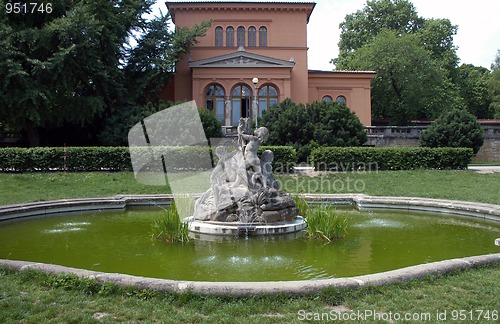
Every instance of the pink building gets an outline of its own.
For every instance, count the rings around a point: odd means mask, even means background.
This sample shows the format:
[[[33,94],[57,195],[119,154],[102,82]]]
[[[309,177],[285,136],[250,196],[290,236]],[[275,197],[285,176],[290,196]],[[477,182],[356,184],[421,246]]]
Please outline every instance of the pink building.
[[[179,1],[167,1],[167,6],[176,27],[191,27],[206,20],[212,20],[212,25],[205,36],[199,39],[199,43],[176,65],[175,80],[164,90],[165,98],[177,101],[184,100],[196,100],[198,106],[210,109],[225,126],[234,126],[241,117],[253,117],[288,97],[299,104],[323,100],[342,101],[357,114],[364,125],[371,125],[371,91],[370,82],[376,73],[372,71],[325,71],[307,70],[307,24],[315,6],[314,2],[283,2]]]

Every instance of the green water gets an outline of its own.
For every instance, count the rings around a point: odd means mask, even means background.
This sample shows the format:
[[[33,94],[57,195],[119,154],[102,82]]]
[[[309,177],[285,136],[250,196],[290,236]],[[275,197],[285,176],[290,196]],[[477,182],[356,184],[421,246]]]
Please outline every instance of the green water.
[[[454,217],[442,214],[395,212],[362,212],[355,210],[341,210],[349,219],[348,237],[329,244],[304,238],[275,237],[226,240],[222,242],[195,240],[189,244],[169,244],[151,239],[151,223],[162,214],[160,209],[134,209],[123,212],[104,212],[92,214],[78,214],[31,219],[0,223],[0,258],[7,259],[43,262],[105,272],[116,272],[151,277],[185,280],[210,281],[265,281],[319,279],[361,275],[391,270],[407,266],[453,258],[500,252],[493,239],[500,237],[500,224],[469,218]]]

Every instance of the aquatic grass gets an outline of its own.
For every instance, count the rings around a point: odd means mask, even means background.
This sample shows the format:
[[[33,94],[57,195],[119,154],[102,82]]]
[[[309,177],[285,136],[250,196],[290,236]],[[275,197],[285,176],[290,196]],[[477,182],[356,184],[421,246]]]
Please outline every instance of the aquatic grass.
[[[292,197],[293,201],[294,199],[295,205],[299,210],[299,215],[302,216],[307,215],[309,209],[309,205],[306,199],[303,197],[297,195],[293,195]]]
[[[152,225],[152,238],[159,240],[164,241],[171,243],[186,243],[190,241],[189,235],[188,224],[187,222],[183,222],[176,207],[176,203],[177,202],[173,201],[167,210],[163,208],[164,212],[161,218],[154,221]]]
[[[312,208],[308,208],[307,214],[305,215],[308,227],[307,228],[308,235],[310,238],[323,239],[329,242],[345,237],[347,234],[347,229],[348,225],[347,218],[339,214],[332,206],[320,205]]]

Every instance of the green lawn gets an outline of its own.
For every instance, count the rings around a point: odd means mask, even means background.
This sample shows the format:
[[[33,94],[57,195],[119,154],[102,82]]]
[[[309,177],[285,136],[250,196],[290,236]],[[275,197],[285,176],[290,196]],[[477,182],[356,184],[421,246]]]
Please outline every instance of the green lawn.
[[[481,174],[470,171],[455,171],[424,170],[420,171],[393,171],[341,173],[330,174],[317,177],[281,175],[276,177],[287,192],[326,193],[361,193],[370,195],[401,196],[410,196],[464,200],[500,204],[500,173],[488,174]],[[135,180],[131,172],[104,173],[43,173],[7,174],[0,173],[0,205],[36,201],[70,198],[103,197],[121,194],[159,194],[170,193],[170,188],[166,186],[154,186],[141,184]]]
[[[356,290],[344,291],[328,289],[313,296],[300,297],[286,296],[260,296],[248,298],[233,298],[207,297],[190,294],[173,294],[132,290],[108,285],[101,285],[89,280],[76,280],[65,277],[56,277],[36,272],[16,272],[0,268],[0,322],[45,322],[49,320],[56,322],[161,322],[184,323],[189,322],[252,323],[299,322],[321,316],[325,319],[332,319],[335,309],[342,309],[366,316],[365,322],[376,322],[374,316],[384,319],[391,315],[419,317],[437,323],[437,314],[446,315],[446,323],[465,316],[465,322],[477,323],[498,322],[500,307],[498,300],[500,293],[500,264],[467,271],[458,271],[445,276],[435,276],[410,282],[382,287],[368,287]],[[480,174],[468,171],[396,171],[390,172],[356,173],[336,173],[314,178],[303,176],[277,176],[287,190],[295,192],[362,193],[372,195],[413,196],[466,200],[500,204],[500,174]],[[67,198],[112,196],[118,194],[168,193],[170,188],[163,186],[148,186],[137,183],[132,174],[124,173],[64,173],[0,174],[0,204],[11,204],[24,202]]]

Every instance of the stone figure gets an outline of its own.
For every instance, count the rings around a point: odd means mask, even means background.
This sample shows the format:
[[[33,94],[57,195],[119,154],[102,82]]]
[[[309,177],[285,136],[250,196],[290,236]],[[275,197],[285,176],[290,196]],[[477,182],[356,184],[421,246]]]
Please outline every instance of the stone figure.
[[[230,153],[225,147],[219,146],[214,150],[219,160],[211,175],[211,187],[195,203],[194,218],[198,220],[211,221],[237,221],[245,223],[267,223],[291,220],[297,216],[298,209],[289,195],[279,190],[279,186],[272,174],[272,162],[274,158],[273,152],[269,150],[264,151],[259,159],[258,152],[259,146],[268,139],[269,131],[264,127],[260,127],[252,133],[251,122],[248,118],[240,118],[238,129],[238,148]]]

